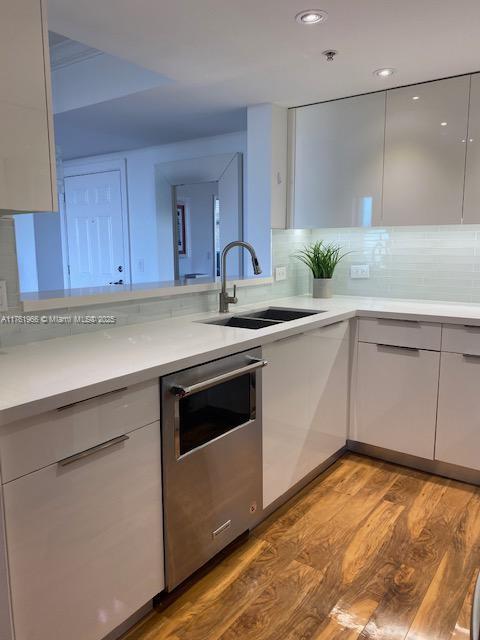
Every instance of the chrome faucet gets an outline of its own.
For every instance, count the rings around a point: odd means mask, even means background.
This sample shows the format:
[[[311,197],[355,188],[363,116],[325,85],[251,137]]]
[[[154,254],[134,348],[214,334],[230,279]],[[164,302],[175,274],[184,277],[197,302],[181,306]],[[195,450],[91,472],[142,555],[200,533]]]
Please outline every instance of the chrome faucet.
[[[226,259],[229,251],[233,248],[238,246],[248,250],[251,256],[252,264],[255,275],[261,274],[262,270],[254,249],[252,245],[246,242],[238,240],[239,241],[233,241],[226,245],[222,252],[221,259],[221,268],[222,288],[219,297],[219,313],[228,313],[230,303],[234,304],[238,302],[236,295],[236,285],[234,285],[233,296],[229,296],[227,289]]]

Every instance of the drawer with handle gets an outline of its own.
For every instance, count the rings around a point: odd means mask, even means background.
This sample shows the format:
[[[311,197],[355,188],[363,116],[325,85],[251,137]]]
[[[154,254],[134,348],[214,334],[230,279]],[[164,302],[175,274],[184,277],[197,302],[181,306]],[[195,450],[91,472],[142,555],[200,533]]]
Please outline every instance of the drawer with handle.
[[[65,405],[56,410],[11,423],[0,429],[0,456],[3,484],[53,463],[66,460],[88,450],[122,436],[126,433],[158,420],[160,415],[159,382],[155,380],[102,394],[80,402]]]
[[[377,318],[360,318],[358,328],[358,340],[363,342],[408,347],[436,351],[440,351],[441,341],[441,325],[437,323],[433,323],[413,320],[404,320]]]
[[[454,353],[476,355],[480,355],[480,326],[470,325],[453,325],[443,324],[442,341],[442,351]]]

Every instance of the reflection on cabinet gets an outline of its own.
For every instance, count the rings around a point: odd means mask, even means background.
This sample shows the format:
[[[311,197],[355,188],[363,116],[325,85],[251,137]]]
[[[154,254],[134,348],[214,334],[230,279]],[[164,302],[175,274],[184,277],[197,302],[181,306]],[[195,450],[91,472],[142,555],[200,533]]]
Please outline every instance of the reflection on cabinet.
[[[471,78],[470,105],[467,144],[467,154],[463,218],[464,223],[480,223],[480,182],[479,178],[480,174],[480,74],[474,74]]]
[[[290,127],[295,129],[291,163],[294,173],[293,192],[291,196],[293,227],[298,228],[369,226],[380,221],[381,213],[384,132],[385,102],[385,93],[381,92],[294,109],[290,114],[294,121]]]
[[[41,0],[0,0],[1,13],[0,28],[0,127],[0,214],[27,211],[52,211],[58,209],[56,191],[55,160],[50,102],[50,72],[47,30],[45,20],[45,3]]]
[[[480,397],[479,393],[480,383],[480,356],[474,356],[455,353],[442,353],[441,362],[435,458],[440,461],[474,469],[480,470]]]
[[[4,485],[5,515],[15,636],[15,640],[44,640],[48,638],[64,638],[70,640],[99,640],[130,616],[163,588],[163,553],[160,436],[159,421],[131,432],[127,439],[65,466],[53,464]]]
[[[347,422],[349,343],[349,324],[347,321],[283,339],[263,347],[263,355],[269,364],[262,373],[263,397],[263,438],[264,508],[282,495],[346,444]]]
[[[389,90],[387,94],[383,199],[383,224],[387,226],[425,224],[461,224],[468,112],[469,87],[470,77],[464,76],[402,88]]]
[[[355,406],[352,439],[359,442],[384,448],[433,460],[435,432],[439,362],[440,353],[431,351],[381,344],[359,342],[358,347],[358,356],[356,376]]]

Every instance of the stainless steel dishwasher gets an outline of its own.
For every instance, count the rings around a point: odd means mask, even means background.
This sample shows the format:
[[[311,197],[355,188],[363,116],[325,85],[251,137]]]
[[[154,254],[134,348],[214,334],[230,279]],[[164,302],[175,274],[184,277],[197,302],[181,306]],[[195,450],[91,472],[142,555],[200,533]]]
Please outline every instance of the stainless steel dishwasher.
[[[231,542],[251,527],[257,510],[261,508],[262,490],[261,370],[267,364],[262,358],[260,349],[253,349],[179,372],[162,378],[162,442],[166,575],[167,590],[172,590]]]

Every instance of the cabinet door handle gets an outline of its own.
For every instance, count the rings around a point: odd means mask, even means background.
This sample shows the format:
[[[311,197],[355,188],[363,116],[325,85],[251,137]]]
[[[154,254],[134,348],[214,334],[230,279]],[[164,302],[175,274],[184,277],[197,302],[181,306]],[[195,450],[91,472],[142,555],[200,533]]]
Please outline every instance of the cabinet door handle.
[[[77,461],[85,458],[95,453],[109,448],[115,445],[123,442],[129,440],[129,436],[125,435],[121,435],[105,442],[83,451],[58,461],[58,466],[64,467],[73,463]]]
[[[412,324],[419,324],[419,320],[405,319],[397,319],[393,318],[389,319],[387,318],[383,319],[381,318],[377,318],[378,323],[386,325],[399,324],[407,323]]]
[[[120,393],[127,390],[127,387],[124,387],[117,389],[94,396],[72,403],[57,408],[57,411],[63,411],[73,407],[77,405],[88,401],[94,399],[106,397],[118,393]]]
[[[469,360],[467,359],[476,360],[480,360],[480,355],[471,354],[467,353],[463,353],[465,354],[462,354],[463,358]]]
[[[478,325],[473,325],[465,324],[462,326],[466,329],[470,331],[475,331],[479,332],[480,330],[480,326]]]
[[[412,347],[395,345],[391,345],[379,343],[377,343],[377,349],[380,350],[398,350],[405,351],[413,353],[419,353],[421,349]]]

